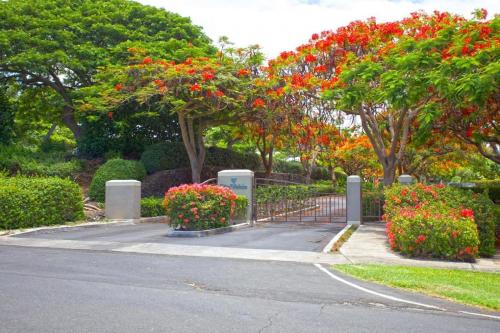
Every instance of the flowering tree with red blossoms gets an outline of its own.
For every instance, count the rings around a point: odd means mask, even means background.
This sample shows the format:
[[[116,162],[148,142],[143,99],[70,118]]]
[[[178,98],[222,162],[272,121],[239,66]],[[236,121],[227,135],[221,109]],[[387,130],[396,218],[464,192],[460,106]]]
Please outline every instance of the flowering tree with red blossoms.
[[[216,58],[190,58],[180,63],[147,57],[134,61],[131,65],[124,67],[109,68],[106,74],[114,77],[116,84],[113,89],[107,89],[102,93],[107,104],[115,107],[132,99],[146,106],[156,104],[169,108],[177,116],[181,131],[182,139],[190,161],[193,183],[199,183],[206,154],[204,140],[205,131],[208,127],[238,121],[246,109],[248,94],[252,86],[251,68],[257,65],[261,60],[261,55],[257,47],[250,47],[246,49],[228,49],[223,52],[219,52]]]
[[[432,15],[416,13],[400,21],[379,24],[374,19],[354,22],[333,32],[314,34],[308,44],[299,47],[296,52],[282,54],[280,58],[293,58],[289,67],[303,69],[301,73],[287,74],[282,68],[282,78],[287,84],[285,91],[300,87],[303,94],[312,100],[330,101],[329,112],[333,113],[340,112],[357,117],[361,123],[363,131],[368,137],[383,169],[385,184],[391,184],[394,180],[396,169],[403,156],[410,137],[415,134],[428,140],[429,131],[437,126],[444,132],[458,134],[461,129],[455,129],[443,120],[450,119],[449,114],[468,106],[473,107],[473,116],[466,120],[468,127],[464,137],[477,139],[482,144],[477,146],[490,151],[498,132],[498,119],[497,104],[491,102],[498,99],[498,56],[498,17],[485,22],[485,12],[479,11],[474,19],[467,20],[459,16],[436,12]],[[483,124],[473,125],[473,120],[483,119]],[[485,113],[490,116],[484,117],[478,116]],[[479,89],[472,89],[476,83]]]
[[[287,144],[290,151],[298,154],[305,173],[306,183],[310,183],[312,171],[316,166],[319,156],[329,150],[334,142],[338,142],[340,137],[338,129],[335,126],[305,117],[300,122],[292,123],[290,131],[292,135],[288,137]]]

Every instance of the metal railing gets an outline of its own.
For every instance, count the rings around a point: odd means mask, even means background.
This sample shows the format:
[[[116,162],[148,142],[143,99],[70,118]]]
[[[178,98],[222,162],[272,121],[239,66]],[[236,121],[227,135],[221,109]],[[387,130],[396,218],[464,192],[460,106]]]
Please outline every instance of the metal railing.
[[[262,178],[256,178],[254,187],[253,211],[255,220],[276,221],[323,222],[330,222],[335,218],[340,220],[345,217],[346,209],[346,203],[345,196],[333,192],[329,193],[320,192],[314,189],[314,185],[308,185],[287,181]]]

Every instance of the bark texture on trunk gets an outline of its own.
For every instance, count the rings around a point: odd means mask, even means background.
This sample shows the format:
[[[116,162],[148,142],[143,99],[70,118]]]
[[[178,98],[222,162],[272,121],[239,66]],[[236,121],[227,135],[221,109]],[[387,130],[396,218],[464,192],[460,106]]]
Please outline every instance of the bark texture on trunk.
[[[178,117],[179,123],[181,130],[182,139],[187,152],[190,163],[192,175],[192,183],[201,183],[201,174],[206,154],[206,150],[204,145],[203,132],[205,128],[205,124],[190,117],[187,117],[179,112]]]

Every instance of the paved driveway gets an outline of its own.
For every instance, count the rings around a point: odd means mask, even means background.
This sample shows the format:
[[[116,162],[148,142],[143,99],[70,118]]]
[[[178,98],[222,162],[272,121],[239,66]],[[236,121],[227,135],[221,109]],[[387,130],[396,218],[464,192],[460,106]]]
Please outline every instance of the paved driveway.
[[[245,248],[252,249],[270,249],[279,250],[312,251],[320,252],[332,238],[336,234],[346,225],[342,223],[314,223],[283,222],[279,223],[262,223],[255,226],[238,230],[228,233],[197,238],[166,237],[168,226],[164,224],[153,223],[125,224],[116,225],[112,224],[71,228],[43,230],[29,233],[21,234],[15,237],[30,238],[57,239],[87,241],[100,241],[146,243],[160,243],[190,245]]]

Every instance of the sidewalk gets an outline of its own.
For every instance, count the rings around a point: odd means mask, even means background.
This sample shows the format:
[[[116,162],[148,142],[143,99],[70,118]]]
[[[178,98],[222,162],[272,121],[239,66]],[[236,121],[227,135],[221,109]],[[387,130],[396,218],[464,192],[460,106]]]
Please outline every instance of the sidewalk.
[[[452,262],[435,260],[411,259],[403,257],[391,251],[387,242],[387,238],[385,232],[385,225],[381,223],[379,224],[367,224],[361,225],[341,248],[340,251],[351,263],[358,264],[371,264],[375,263],[408,266],[418,266],[438,268],[459,269],[466,269],[482,271],[489,271],[500,272],[500,258],[497,254],[494,258],[486,258],[478,259],[476,263]]]

